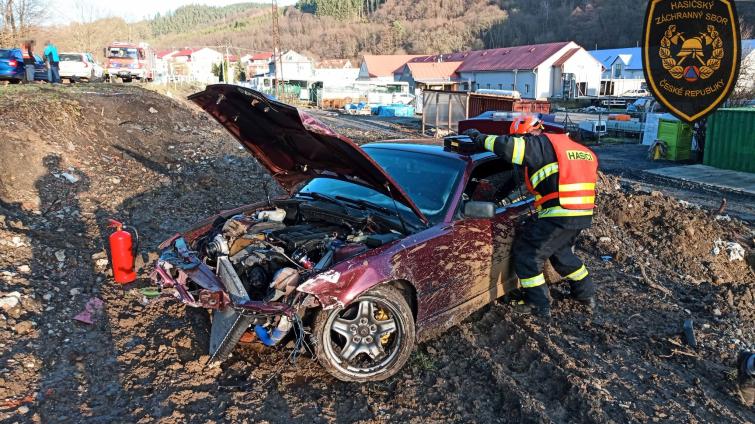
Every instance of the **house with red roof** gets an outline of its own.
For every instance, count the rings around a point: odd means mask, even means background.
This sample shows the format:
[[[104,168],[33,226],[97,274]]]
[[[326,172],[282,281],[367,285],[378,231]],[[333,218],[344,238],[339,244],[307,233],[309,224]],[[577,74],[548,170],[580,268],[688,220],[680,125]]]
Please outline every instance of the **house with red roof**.
[[[403,70],[404,65],[412,59],[426,57],[422,55],[364,55],[360,68],[358,79],[363,81],[386,82],[393,82],[399,80],[401,74]]]
[[[393,74],[396,80],[409,82],[412,92],[415,88],[472,91],[483,89],[518,91],[523,98],[539,98],[562,97],[569,98],[599,95],[603,64],[574,42],[557,42],[542,44],[508,47],[437,55],[408,57],[404,55],[393,56],[390,60],[385,56],[365,56],[363,70],[371,76],[383,77]],[[390,71],[393,66],[406,60],[397,71]]]
[[[442,58],[438,57],[438,61],[427,62],[423,61],[411,61],[405,64],[399,74],[399,81],[405,81],[409,83],[409,90],[413,93],[415,89],[450,90],[455,91],[459,89],[460,76],[456,70],[464,63],[460,61],[442,61]]]
[[[513,90],[519,92],[523,98],[535,99],[556,97],[569,98],[598,95],[603,65],[580,46],[570,41],[531,45],[518,46],[456,53],[442,56],[444,61],[461,61],[462,63],[457,69],[462,90],[476,91],[480,89]],[[438,60],[434,55],[421,60],[426,61]]]
[[[273,59],[273,52],[258,52],[260,53],[249,54],[242,56],[241,59],[242,64],[246,66],[246,72],[248,78],[265,76],[269,76],[271,73],[270,65]]]

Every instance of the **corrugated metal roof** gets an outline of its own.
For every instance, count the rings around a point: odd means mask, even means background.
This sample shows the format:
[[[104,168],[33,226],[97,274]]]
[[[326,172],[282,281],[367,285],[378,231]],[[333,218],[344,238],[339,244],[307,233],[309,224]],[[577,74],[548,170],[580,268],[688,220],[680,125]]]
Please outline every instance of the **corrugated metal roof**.
[[[570,58],[581,49],[579,47],[568,50],[567,52],[554,62],[553,66],[561,66]]]
[[[416,81],[427,80],[438,81],[449,80],[456,76],[456,69],[464,62],[457,61],[452,62],[412,62],[405,64],[408,66],[414,80]]]
[[[611,69],[611,66],[618,57],[621,60],[627,70],[642,70],[642,65],[641,48],[637,47],[633,47],[629,48],[605,49],[588,51],[593,57],[603,64],[604,68]]]
[[[168,55],[173,53],[177,51],[174,50],[160,50],[156,52],[156,57],[159,59],[161,59]]]
[[[502,71],[518,69],[523,70],[534,69],[570,43],[568,41],[542,44],[520,46],[445,54],[441,55],[443,61],[462,61],[463,63],[456,72],[489,71]],[[435,62],[439,60],[439,55],[412,60],[412,62]]]
[[[200,49],[193,49],[189,48],[187,49],[179,50],[178,52],[171,56],[174,56],[172,57],[185,56],[190,56],[195,52],[199,50]]]
[[[406,63],[415,58],[423,56],[417,55],[364,55],[364,59],[370,77],[383,77],[392,76],[397,71],[401,70]]]
[[[255,61],[258,60],[266,60],[270,59],[273,55],[273,53],[271,52],[264,52],[262,53],[256,53],[251,56],[251,60]]]

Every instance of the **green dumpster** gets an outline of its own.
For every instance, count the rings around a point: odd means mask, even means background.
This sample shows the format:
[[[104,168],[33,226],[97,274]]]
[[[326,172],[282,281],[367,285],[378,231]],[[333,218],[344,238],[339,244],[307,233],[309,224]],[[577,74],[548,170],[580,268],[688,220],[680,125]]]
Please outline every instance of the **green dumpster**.
[[[666,156],[666,159],[676,161],[689,160],[691,156],[692,128],[689,125],[680,121],[661,119],[660,120],[656,139],[663,140],[666,144],[668,148]]]

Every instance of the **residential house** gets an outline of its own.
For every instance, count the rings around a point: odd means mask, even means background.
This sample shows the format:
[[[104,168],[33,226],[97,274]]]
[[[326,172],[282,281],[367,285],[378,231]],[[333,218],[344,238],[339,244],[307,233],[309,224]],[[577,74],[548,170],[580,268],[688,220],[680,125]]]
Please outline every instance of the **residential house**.
[[[171,62],[172,74],[179,77],[205,83],[218,83],[218,77],[212,73],[213,65],[217,66],[221,64],[224,57],[222,53],[206,47],[197,49],[187,48],[173,53],[170,58]]]
[[[330,59],[317,62],[314,68],[314,80],[320,82],[323,87],[344,87],[353,85],[357,79],[359,72],[359,68],[354,67],[349,59]]]
[[[241,56],[241,60],[242,64],[246,65],[247,78],[268,76],[270,69],[270,63],[273,56],[273,52],[263,52],[250,55]]]
[[[458,90],[459,82],[459,75],[456,71],[463,62],[459,61],[435,61],[431,62],[411,61],[403,66],[402,70],[399,74],[398,80],[408,82],[410,93],[415,93],[417,89],[423,90],[427,89],[438,90]]]
[[[269,73],[278,79],[284,81],[290,81],[305,82],[313,80],[314,76],[314,65],[312,59],[309,58],[292,50],[288,50],[281,57],[281,69],[277,69],[278,67],[274,60],[269,63]]]
[[[462,62],[455,72],[459,75],[459,86],[462,90],[471,91],[486,89],[514,90],[519,92],[522,98],[548,98],[552,97],[569,98],[599,95],[602,64],[581,47],[573,42],[557,42],[544,44],[519,46],[446,54],[442,55],[442,60],[449,62]],[[435,62],[440,60],[441,56],[428,56],[412,61]]]
[[[159,81],[165,80],[171,73],[170,64],[171,59],[172,55],[178,51],[176,50],[168,49],[166,50],[160,50],[156,51],[155,58],[155,79]]]
[[[646,87],[642,61],[641,47],[631,47],[625,48],[594,50],[588,52],[594,57],[602,63],[604,69],[602,74],[601,89],[600,94],[608,96],[614,95],[619,96],[628,91]]]
[[[398,81],[403,70],[404,65],[411,60],[416,58],[425,57],[421,55],[364,55],[360,68],[358,76],[359,80],[363,81],[386,82],[386,83]]]

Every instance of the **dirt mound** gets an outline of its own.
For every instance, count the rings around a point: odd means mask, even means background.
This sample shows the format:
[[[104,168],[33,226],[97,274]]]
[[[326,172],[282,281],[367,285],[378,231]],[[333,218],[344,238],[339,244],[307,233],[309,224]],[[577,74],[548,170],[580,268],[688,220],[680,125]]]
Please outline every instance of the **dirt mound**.
[[[663,195],[660,191],[647,192],[639,190],[629,185],[622,187],[619,178],[603,175],[600,180],[598,208],[593,228],[585,232],[586,245],[597,255],[609,255],[620,263],[650,270],[653,277],[668,278],[675,277],[696,284],[711,282],[717,284],[742,283],[755,283],[755,277],[746,260],[747,255],[755,246],[755,232],[742,222],[717,212],[703,210],[693,204]]]
[[[555,319],[551,326],[510,315],[509,308],[493,304],[443,335],[419,346],[405,370],[383,383],[357,385],[335,381],[306,353],[293,365],[287,363],[289,348],[269,349],[256,344],[240,346],[221,368],[207,369],[208,314],[173,303],[144,304],[140,293],[114,286],[107,270],[105,217],[114,216],[140,228],[142,256],[154,255],[157,244],[171,233],[217,211],[262,199],[277,188],[255,163],[216,123],[183,104],[135,86],[90,85],[73,87],[10,87],[3,95],[2,119],[14,124],[0,128],[0,153],[3,166],[0,170],[0,305],[0,385],[0,421],[43,422],[347,422],[634,422],[657,421],[755,423],[755,412],[739,404],[731,374],[737,350],[753,348],[755,283],[742,261],[728,262],[727,252],[711,253],[717,239],[753,249],[751,228],[740,222],[715,220],[715,214],[603,177],[596,226],[585,233],[579,249],[599,287],[599,309],[593,317],[566,299],[564,283],[552,286]],[[72,320],[92,297],[105,301],[92,326]],[[693,318],[699,347],[689,348],[679,333],[684,320]],[[148,268],[141,270],[138,286],[148,285]]]

